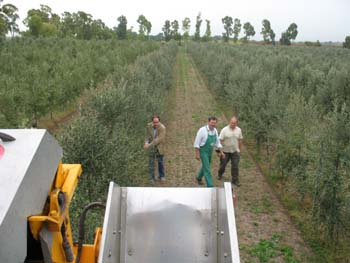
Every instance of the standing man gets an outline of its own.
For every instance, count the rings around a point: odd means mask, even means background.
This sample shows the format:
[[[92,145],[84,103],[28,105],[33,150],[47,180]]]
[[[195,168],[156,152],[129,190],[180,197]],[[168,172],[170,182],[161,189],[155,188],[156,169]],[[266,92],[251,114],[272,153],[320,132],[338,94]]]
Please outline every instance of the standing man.
[[[151,181],[154,182],[155,178],[155,163],[157,160],[158,166],[159,178],[161,181],[165,181],[164,166],[164,157],[163,146],[165,138],[166,130],[165,126],[160,122],[160,118],[157,114],[152,117],[152,122],[148,123],[146,129],[147,134],[146,137],[144,147],[145,150],[148,150],[149,156],[149,172]]]
[[[202,177],[204,176],[208,187],[213,187],[213,183],[211,174],[211,170],[210,166],[212,154],[214,147],[218,148],[223,159],[224,154],[221,150],[221,146],[216,128],[217,121],[217,117],[209,117],[207,125],[200,128],[197,133],[194,144],[195,152],[195,157],[198,161],[201,160],[202,165],[198,174],[196,178],[198,184],[203,184]]]
[[[231,169],[232,183],[236,185],[236,186],[240,186],[239,177],[239,167],[238,167],[240,159],[240,153],[242,149],[242,140],[243,138],[241,129],[237,126],[238,122],[237,117],[233,116],[230,121],[229,125],[228,125],[221,130],[219,138],[222,145],[223,146],[224,158],[220,158],[220,167],[218,173],[218,179],[221,180],[228,162],[231,161]]]

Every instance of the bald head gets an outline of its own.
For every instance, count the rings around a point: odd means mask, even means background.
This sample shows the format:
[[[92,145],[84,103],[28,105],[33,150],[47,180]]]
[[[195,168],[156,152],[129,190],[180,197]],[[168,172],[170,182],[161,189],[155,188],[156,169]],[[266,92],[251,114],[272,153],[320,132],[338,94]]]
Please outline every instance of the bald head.
[[[238,120],[236,116],[233,116],[230,121],[230,124],[229,125],[231,129],[235,129],[238,123]]]

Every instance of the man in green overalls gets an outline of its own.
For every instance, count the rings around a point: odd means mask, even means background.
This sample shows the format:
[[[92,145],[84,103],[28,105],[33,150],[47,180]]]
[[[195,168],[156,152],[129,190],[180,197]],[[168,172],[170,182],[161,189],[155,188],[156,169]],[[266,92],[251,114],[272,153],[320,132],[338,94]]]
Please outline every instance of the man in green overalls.
[[[212,154],[214,147],[220,151],[220,157],[224,159],[224,154],[222,151],[222,147],[220,141],[218,137],[218,133],[216,129],[217,119],[216,117],[208,117],[208,124],[200,128],[197,133],[194,144],[195,150],[195,156],[197,160],[201,160],[202,165],[200,170],[196,179],[199,184],[203,184],[202,181],[202,177],[204,176],[208,187],[213,187],[213,182],[211,174],[211,170],[210,166]]]

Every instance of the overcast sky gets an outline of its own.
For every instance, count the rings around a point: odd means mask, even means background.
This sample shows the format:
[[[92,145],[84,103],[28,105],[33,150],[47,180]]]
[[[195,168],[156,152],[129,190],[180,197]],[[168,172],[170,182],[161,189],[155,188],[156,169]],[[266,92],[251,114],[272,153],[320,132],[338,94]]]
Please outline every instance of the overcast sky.
[[[136,21],[139,15],[143,14],[152,24],[152,34],[158,34],[161,30],[165,20],[176,20],[181,21],[186,17],[191,18],[191,33],[194,29],[197,14],[201,11],[203,21],[201,29],[203,34],[205,30],[205,19],[211,20],[212,35],[221,35],[223,31],[222,18],[227,15],[241,20],[241,23],[249,22],[254,26],[256,33],[254,39],[258,40],[262,39],[261,33],[261,20],[268,19],[271,23],[272,28],[276,34],[276,39],[280,38],[281,33],[286,30],[289,25],[294,22],[298,25],[298,35],[296,41],[344,41],[346,35],[350,35],[350,0],[226,0],[175,0],[171,1],[151,0],[125,0],[121,1],[113,0],[18,0],[4,0],[3,4],[10,3],[18,7],[21,22],[25,17],[28,10],[33,8],[38,9],[41,3],[50,6],[54,12],[60,15],[65,11],[72,12],[83,11],[92,15],[94,19],[101,19],[110,27],[117,26],[117,16],[126,15],[128,22],[128,27],[133,26],[135,31],[138,25]],[[25,29],[20,22],[20,29]]]

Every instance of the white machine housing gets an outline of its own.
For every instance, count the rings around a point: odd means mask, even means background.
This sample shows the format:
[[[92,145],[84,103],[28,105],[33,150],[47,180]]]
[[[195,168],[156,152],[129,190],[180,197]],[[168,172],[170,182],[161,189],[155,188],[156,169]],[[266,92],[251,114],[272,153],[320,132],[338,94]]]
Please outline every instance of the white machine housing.
[[[41,214],[52,184],[54,180],[57,168],[62,157],[62,150],[55,139],[46,130],[38,129],[0,129],[0,132],[7,134],[15,138],[15,141],[7,142],[0,142],[5,151],[0,161],[0,262],[24,262],[27,254],[27,218],[28,216]]]

